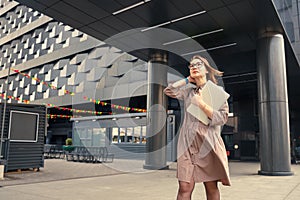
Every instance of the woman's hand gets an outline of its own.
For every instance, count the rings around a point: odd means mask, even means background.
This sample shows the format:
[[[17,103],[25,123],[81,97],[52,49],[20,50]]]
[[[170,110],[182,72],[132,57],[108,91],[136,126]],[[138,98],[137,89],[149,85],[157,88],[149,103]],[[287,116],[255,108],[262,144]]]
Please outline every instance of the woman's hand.
[[[189,82],[190,83],[195,83],[195,79],[190,76],[188,76],[187,78]]]
[[[205,114],[211,119],[212,119],[213,115],[213,111],[212,107],[211,107],[204,102],[202,98],[201,92],[198,92],[200,93],[193,95],[195,96],[191,99],[191,103],[197,106],[201,109],[202,109]]]
[[[192,103],[197,106],[201,108],[202,109],[204,107],[205,103],[202,98],[201,92],[200,92],[196,94],[195,95],[191,100],[191,104]]]

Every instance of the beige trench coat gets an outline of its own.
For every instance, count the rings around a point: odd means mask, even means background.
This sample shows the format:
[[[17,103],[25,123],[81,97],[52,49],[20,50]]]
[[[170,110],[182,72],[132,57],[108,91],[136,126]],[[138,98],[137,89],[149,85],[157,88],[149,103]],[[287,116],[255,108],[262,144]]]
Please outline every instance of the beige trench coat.
[[[191,103],[192,97],[196,94],[194,88],[185,86],[179,89],[175,88],[170,84],[164,91],[166,95],[184,101],[184,117],[179,136],[177,149],[177,177],[179,181],[189,182],[193,180],[196,182],[207,182],[216,180],[222,182],[223,185],[231,185],[230,181],[227,156],[225,146],[221,137],[221,126],[225,124],[228,118],[228,105],[227,101],[219,110],[213,110],[213,116],[208,125],[205,125],[185,110]]]

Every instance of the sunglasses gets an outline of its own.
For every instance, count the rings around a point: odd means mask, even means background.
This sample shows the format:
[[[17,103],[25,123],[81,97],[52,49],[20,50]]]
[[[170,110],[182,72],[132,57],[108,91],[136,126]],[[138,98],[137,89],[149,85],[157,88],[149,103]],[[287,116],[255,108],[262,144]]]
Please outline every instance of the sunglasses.
[[[205,65],[204,64],[203,62],[196,62],[198,63],[191,64],[187,67],[190,69],[195,67],[196,68],[201,68]]]

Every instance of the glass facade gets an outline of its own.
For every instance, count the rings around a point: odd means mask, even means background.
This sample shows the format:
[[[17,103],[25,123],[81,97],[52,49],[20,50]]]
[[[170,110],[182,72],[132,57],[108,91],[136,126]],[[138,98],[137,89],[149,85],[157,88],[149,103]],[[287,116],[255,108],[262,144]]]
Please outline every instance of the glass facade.
[[[146,131],[147,127],[146,120],[146,113],[141,113],[139,117],[129,115],[125,117],[121,115],[107,116],[102,116],[101,118],[94,120],[90,118],[86,117],[74,119],[73,124],[73,145],[76,146],[91,148],[89,147],[107,147],[109,151],[113,153],[117,158],[128,159],[144,159],[147,139]],[[167,160],[172,161],[176,160],[177,154],[177,137],[176,135],[178,130],[175,128],[176,116],[169,113],[167,123]]]
[[[106,129],[107,128],[102,128],[94,127],[90,128],[90,127],[80,127],[76,128],[75,128],[73,132],[73,144],[76,146],[96,147],[105,147]]]
[[[284,27],[291,42],[293,46],[295,52],[297,56],[298,60],[300,60],[300,26],[299,28],[300,20],[300,0],[273,0],[273,1],[278,12]],[[292,160],[296,160],[299,159],[300,138],[299,129],[300,131],[299,122],[299,118],[297,114],[296,114],[294,110],[291,110],[293,111],[289,111],[292,113],[290,117],[291,125],[290,138],[291,136],[291,150]],[[290,102],[294,99],[291,99]]]
[[[283,25],[291,42],[299,60],[300,56],[300,28],[299,30],[300,16],[299,12],[300,10],[300,1],[298,0],[273,0],[274,3]]]
[[[140,113],[139,116],[135,116],[128,114],[115,115],[111,116],[102,116],[98,119],[92,119],[88,117],[84,117],[73,120],[73,142],[75,146],[79,146],[94,147],[94,146],[103,147],[108,146],[112,144],[146,144],[146,113]]]

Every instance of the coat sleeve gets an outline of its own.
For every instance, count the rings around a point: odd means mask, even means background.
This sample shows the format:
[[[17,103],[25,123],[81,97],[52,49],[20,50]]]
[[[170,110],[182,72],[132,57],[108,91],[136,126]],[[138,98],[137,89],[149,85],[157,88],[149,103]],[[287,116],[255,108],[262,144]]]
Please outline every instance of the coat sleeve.
[[[222,107],[218,110],[213,110],[213,114],[212,118],[209,123],[210,126],[214,126],[223,125],[227,122],[228,118],[228,115],[229,109],[227,101],[221,106]]]
[[[167,96],[181,100],[185,99],[184,98],[185,92],[182,88],[175,88],[171,85],[173,84],[169,84],[164,90],[164,92]]]

